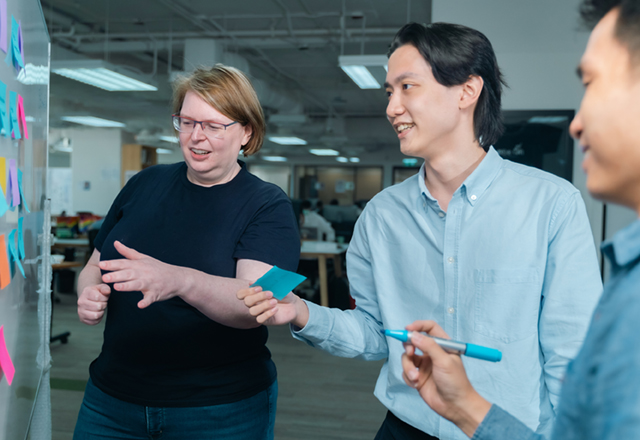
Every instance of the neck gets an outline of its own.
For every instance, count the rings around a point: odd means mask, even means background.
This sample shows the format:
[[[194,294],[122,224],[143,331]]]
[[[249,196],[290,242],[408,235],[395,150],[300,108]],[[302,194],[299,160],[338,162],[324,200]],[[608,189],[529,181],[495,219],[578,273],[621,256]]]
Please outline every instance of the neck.
[[[190,182],[196,185],[206,187],[210,187],[227,183],[231,181],[239,172],[241,170],[241,166],[236,161],[227,169],[221,170],[221,172],[214,174],[209,174],[205,175],[199,174],[192,170],[191,168],[187,167],[187,177]]]
[[[454,147],[442,150],[440,153],[429,157],[425,157],[425,184],[431,194],[439,203],[441,208],[446,211],[449,203],[455,191],[461,186],[464,181],[477,167],[487,154],[484,150],[475,140],[473,143],[460,147]]]

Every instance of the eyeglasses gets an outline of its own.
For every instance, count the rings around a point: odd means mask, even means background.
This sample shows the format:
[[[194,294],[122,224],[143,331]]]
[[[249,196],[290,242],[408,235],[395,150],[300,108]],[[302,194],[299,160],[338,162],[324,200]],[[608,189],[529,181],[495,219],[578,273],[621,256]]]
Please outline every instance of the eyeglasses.
[[[220,139],[224,138],[227,127],[237,123],[237,121],[232,122],[229,124],[224,124],[208,121],[199,121],[178,115],[172,115],[173,126],[179,133],[192,133],[197,125],[200,124],[202,131],[207,137]]]

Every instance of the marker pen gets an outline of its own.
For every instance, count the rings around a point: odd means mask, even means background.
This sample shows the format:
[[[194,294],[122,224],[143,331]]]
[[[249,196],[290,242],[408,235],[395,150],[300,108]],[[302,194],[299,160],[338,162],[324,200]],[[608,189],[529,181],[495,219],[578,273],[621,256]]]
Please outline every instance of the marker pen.
[[[426,336],[430,337],[435,340],[438,345],[446,351],[450,353],[467,356],[483,360],[494,362],[499,362],[502,357],[502,353],[498,350],[473,344],[469,344],[441,338],[433,337],[423,333]],[[405,330],[389,330],[385,329],[380,331],[385,335],[399,340],[403,342],[410,342],[411,334],[412,332]]]

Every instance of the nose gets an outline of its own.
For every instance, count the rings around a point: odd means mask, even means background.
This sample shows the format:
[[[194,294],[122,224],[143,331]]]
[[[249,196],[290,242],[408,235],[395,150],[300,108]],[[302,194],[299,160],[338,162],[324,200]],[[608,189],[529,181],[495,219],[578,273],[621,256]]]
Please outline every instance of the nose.
[[[579,110],[578,112],[571,123],[569,129],[572,137],[576,139],[576,140],[580,140],[581,137],[583,132],[583,124],[582,120],[581,111]]]
[[[386,110],[387,117],[390,122],[396,117],[403,114],[405,110],[403,106],[399,96],[393,93],[389,98],[388,104]]]
[[[194,140],[200,140],[206,137],[203,130],[202,122],[197,122],[196,120],[194,127],[194,128],[191,134],[191,138]]]

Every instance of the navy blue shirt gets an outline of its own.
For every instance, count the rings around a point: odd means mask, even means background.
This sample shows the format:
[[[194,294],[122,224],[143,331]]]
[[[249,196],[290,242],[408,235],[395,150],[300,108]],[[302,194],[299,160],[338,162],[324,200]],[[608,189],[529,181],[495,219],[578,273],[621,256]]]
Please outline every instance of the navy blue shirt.
[[[295,271],[298,263],[300,247],[295,217],[289,199],[277,186],[264,182],[249,173],[241,161],[241,172],[230,182],[210,187],[195,185],[187,179],[186,163],[154,166],[139,173],[128,182],[114,202],[94,243],[103,260],[122,259],[113,246],[115,240],[168,264],[191,268],[213,275],[235,279],[237,259],[251,259]],[[109,300],[102,351],[90,368],[92,381],[104,392],[122,400],[146,406],[205,406],[236,401],[252,396],[270,386],[277,376],[266,345],[268,331],[265,327],[243,330],[220,325],[177,297],[139,309],[136,303],[142,299],[142,292],[119,292],[112,290]]]

